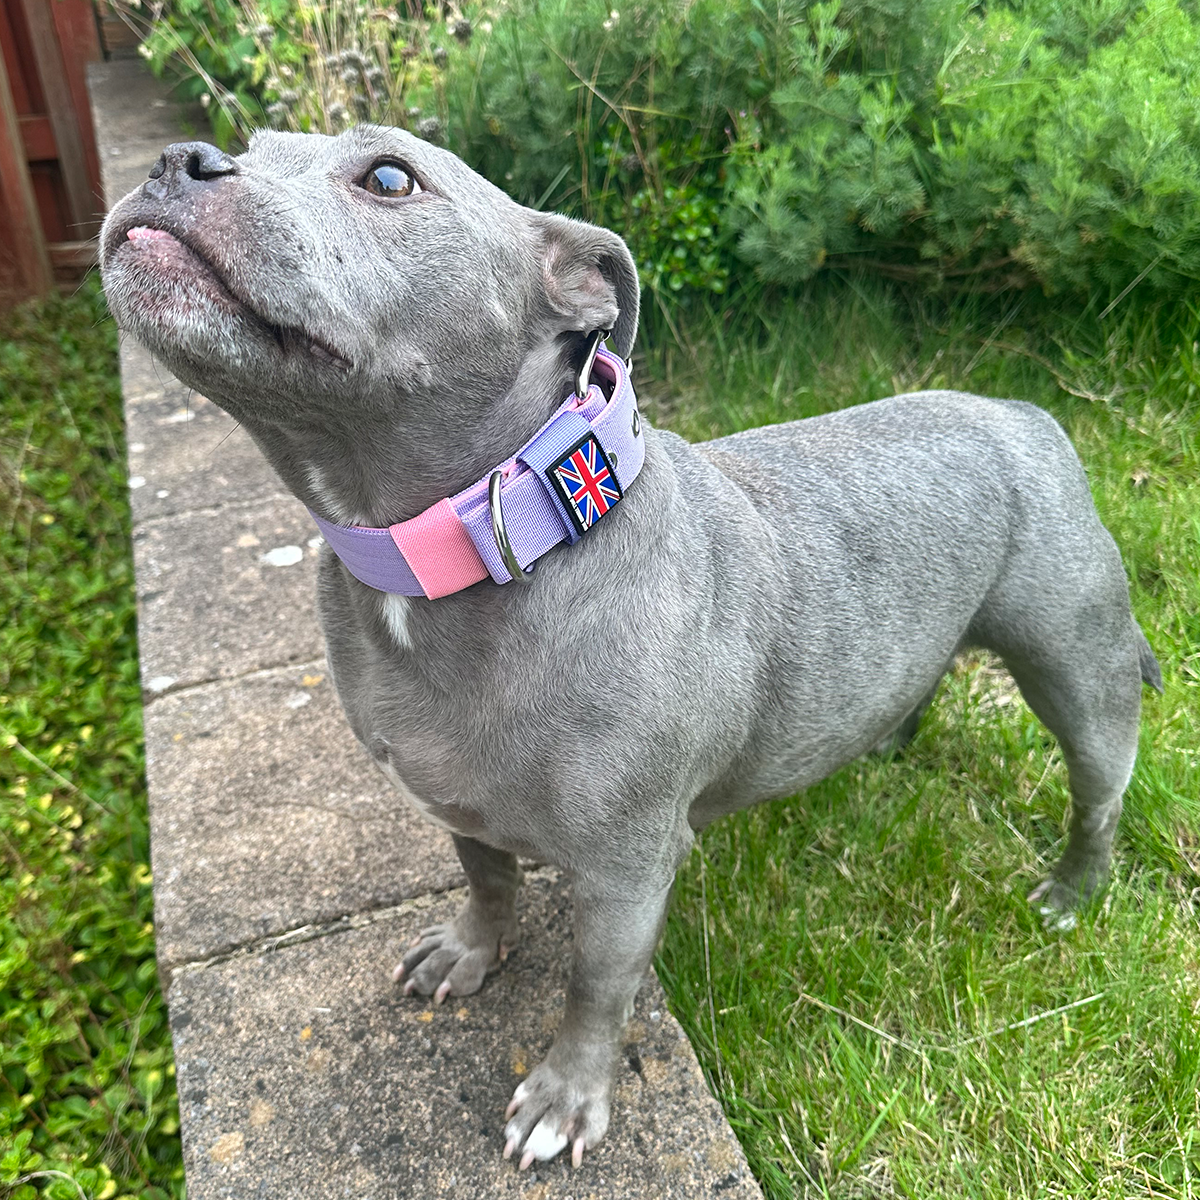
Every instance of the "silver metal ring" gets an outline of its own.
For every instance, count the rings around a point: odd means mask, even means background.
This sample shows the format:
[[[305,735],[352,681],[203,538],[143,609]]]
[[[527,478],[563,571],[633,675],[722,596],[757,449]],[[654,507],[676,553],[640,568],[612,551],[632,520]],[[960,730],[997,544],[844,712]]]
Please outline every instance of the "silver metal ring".
[[[640,435],[641,429],[641,423],[639,410],[635,407],[633,411],[632,420],[632,433],[635,438]]]
[[[585,399],[590,388],[590,376],[599,347],[610,335],[611,331],[605,330],[596,330],[591,333],[588,348],[575,379],[575,396],[581,400]]]
[[[523,583],[528,581],[533,572],[524,570],[516,557],[507,534],[503,514],[501,496],[502,470],[498,469],[491,474],[489,481],[488,496],[493,536],[498,550],[505,565],[513,579]]]

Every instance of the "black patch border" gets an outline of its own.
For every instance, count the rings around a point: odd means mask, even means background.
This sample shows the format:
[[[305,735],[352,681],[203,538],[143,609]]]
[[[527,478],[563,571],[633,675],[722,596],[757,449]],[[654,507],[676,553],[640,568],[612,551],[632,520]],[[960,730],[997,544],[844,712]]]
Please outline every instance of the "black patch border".
[[[559,498],[578,534],[582,536],[608,514],[624,497],[624,491],[612,463],[595,433],[591,431],[547,468],[545,473]],[[588,442],[594,442],[600,460],[608,471],[618,494],[618,499],[590,525],[584,526],[578,514],[573,500],[558,472],[578,450],[586,446]]]

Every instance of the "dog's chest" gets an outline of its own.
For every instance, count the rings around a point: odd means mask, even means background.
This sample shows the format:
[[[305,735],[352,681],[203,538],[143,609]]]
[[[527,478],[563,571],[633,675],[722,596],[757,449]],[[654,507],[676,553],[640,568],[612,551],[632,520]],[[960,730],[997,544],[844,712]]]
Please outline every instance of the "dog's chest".
[[[436,801],[420,794],[411,787],[393,761],[390,753],[385,749],[374,751],[375,760],[394,787],[404,800],[428,820],[452,833],[467,836],[478,836],[484,829],[484,824],[476,810],[462,804]]]

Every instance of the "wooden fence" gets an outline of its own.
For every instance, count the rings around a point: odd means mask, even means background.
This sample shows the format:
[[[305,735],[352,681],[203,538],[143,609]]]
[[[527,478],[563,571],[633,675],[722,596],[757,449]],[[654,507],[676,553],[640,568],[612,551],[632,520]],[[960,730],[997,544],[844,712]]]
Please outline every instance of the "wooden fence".
[[[0,303],[48,292],[56,284],[77,280],[94,261],[95,240],[103,210],[99,165],[85,80],[86,64],[103,56],[92,0],[0,0]]]

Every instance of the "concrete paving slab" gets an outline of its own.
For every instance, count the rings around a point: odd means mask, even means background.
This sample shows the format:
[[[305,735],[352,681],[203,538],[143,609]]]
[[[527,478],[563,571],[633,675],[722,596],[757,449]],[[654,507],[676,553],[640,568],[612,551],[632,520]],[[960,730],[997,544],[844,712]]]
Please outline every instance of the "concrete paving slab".
[[[434,1008],[428,1001],[402,997],[389,972],[405,944],[424,926],[451,917],[463,900],[459,893],[417,902],[355,929],[177,974],[170,993],[189,1200],[425,1200],[436,1197],[452,1200],[762,1200],[737,1143],[702,1079],[690,1045],[670,1014],[654,977],[643,986],[629,1030],[608,1135],[576,1172],[560,1159],[523,1173],[501,1158],[505,1106],[514,1087],[545,1053],[560,1016],[569,943],[569,903],[565,888],[547,871],[527,880],[522,897],[523,942],[478,994]]]
[[[284,494],[282,484],[244,429],[212,402],[166,374],[158,387],[127,396],[126,422],[132,510],[135,523],[193,510],[218,508]]]
[[[135,527],[133,541],[138,597],[138,635],[144,687],[149,697],[180,687],[319,657],[324,651],[315,610],[315,587],[319,534],[305,508],[291,496],[277,496],[242,507],[179,514]]]
[[[121,198],[144,181],[148,171],[167,144],[196,138],[209,138],[207,121],[199,105],[185,105],[167,97],[168,85],[152,76],[143,61],[127,59],[93,63],[88,65],[88,85],[97,133],[106,206],[110,208]]]
[[[464,881],[449,835],[412,810],[376,768],[350,733],[323,661],[306,666],[266,672],[228,684],[209,685],[162,698],[145,710],[158,958],[164,968],[225,953],[239,945],[308,924],[327,922],[349,913],[389,906],[415,895],[461,885]]]

